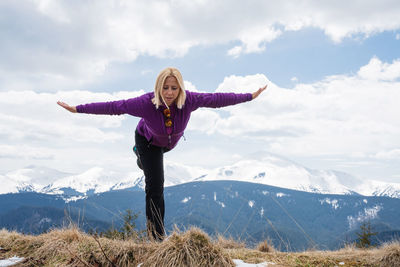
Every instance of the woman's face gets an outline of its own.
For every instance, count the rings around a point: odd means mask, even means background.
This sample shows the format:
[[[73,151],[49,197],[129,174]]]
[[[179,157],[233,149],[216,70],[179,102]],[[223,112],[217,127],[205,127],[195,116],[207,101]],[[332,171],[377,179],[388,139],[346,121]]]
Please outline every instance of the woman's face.
[[[172,105],[178,96],[180,91],[180,88],[176,78],[173,76],[168,76],[165,81],[161,93],[167,105],[170,106]]]

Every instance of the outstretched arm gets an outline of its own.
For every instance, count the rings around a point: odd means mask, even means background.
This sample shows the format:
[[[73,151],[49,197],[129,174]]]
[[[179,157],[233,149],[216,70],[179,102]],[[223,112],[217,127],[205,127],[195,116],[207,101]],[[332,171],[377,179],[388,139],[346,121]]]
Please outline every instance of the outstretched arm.
[[[77,111],[76,106],[71,106],[63,102],[59,101],[58,100],[57,104],[69,111],[73,113],[77,113]]]
[[[69,111],[73,113],[84,113],[88,114],[109,115],[118,115],[127,114],[139,117],[143,117],[147,111],[152,109],[154,106],[151,101],[152,94],[148,93],[141,96],[125,100],[121,100],[105,102],[99,102],[79,105],[75,106],[71,106],[58,100],[57,104]]]
[[[252,93],[252,99],[254,99],[259,96],[262,92],[266,90],[268,85],[266,85],[263,87],[258,89],[256,92]]]
[[[192,106],[191,110],[193,111],[200,107],[218,108],[237,104],[252,100],[259,96],[267,87],[267,85],[259,89],[253,93],[205,93],[191,92],[187,92],[187,98],[188,104]]]

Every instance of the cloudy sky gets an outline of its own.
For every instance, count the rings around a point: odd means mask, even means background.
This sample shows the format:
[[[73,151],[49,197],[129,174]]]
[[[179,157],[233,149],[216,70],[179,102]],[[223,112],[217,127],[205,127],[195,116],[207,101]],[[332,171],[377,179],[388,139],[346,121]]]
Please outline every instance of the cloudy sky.
[[[181,140],[177,148],[166,154],[166,161],[191,166],[210,168],[234,163],[256,152],[263,151],[281,156],[313,169],[331,169],[347,172],[358,177],[388,181],[400,181],[400,13],[400,2],[396,0],[334,1],[299,1],[179,0],[161,1],[147,0],[125,1],[119,0],[99,1],[1,0],[0,6],[0,174],[30,165],[45,166],[68,172],[79,173],[100,165],[108,170],[138,171],[131,150],[133,135],[138,119],[130,116],[100,116],[68,113],[55,104],[58,99],[73,105],[90,102],[115,100],[134,97],[153,90],[155,79],[160,70],[170,65],[181,69],[187,89],[208,92],[251,92],[268,83],[268,90],[254,101],[220,110],[202,109],[195,112],[185,133],[186,140]]]

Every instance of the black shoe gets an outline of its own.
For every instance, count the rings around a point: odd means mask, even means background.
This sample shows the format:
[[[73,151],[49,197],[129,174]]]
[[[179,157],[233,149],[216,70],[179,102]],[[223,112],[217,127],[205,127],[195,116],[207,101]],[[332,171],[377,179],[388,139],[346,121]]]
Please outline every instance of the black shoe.
[[[143,168],[142,163],[141,163],[139,154],[135,145],[133,148],[133,151],[137,157],[137,164],[140,169],[143,170]]]

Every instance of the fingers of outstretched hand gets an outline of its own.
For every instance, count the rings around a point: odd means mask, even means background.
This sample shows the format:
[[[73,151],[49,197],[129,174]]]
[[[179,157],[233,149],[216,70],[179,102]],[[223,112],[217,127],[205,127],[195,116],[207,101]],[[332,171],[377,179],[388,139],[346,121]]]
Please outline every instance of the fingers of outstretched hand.
[[[59,101],[58,100],[57,104],[66,109],[70,108],[71,107],[67,104],[63,102]]]
[[[77,112],[75,107],[71,106],[70,106],[67,104],[61,101],[58,101],[57,104],[69,111],[71,112],[75,112],[73,113]]]
[[[63,102],[59,101],[57,101],[57,104],[63,107],[65,107],[67,104]]]
[[[265,90],[266,90],[267,86],[266,84],[265,86],[260,88],[254,93],[253,94],[253,99],[257,97]]]
[[[257,94],[258,92],[258,96],[260,94],[267,89],[267,85],[266,85],[263,87],[259,88]]]

